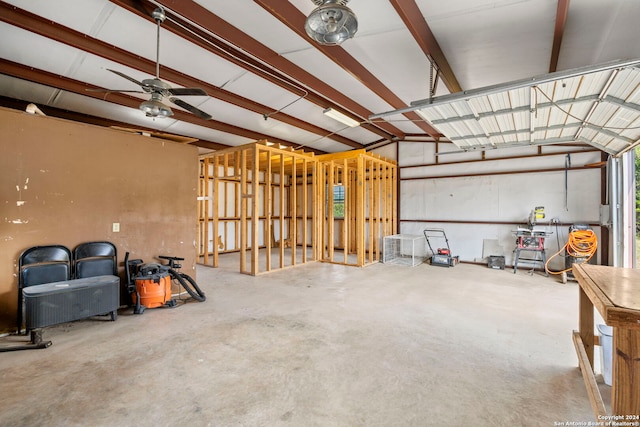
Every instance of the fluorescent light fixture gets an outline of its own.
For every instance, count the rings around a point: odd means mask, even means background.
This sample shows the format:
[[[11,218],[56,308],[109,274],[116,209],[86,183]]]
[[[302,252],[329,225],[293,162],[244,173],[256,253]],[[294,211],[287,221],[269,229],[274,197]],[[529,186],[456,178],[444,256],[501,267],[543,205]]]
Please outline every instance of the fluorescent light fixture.
[[[323,114],[336,120],[350,127],[356,127],[360,125],[359,122],[344,114],[331,108],[326,108],[328,109],[323,110]]]

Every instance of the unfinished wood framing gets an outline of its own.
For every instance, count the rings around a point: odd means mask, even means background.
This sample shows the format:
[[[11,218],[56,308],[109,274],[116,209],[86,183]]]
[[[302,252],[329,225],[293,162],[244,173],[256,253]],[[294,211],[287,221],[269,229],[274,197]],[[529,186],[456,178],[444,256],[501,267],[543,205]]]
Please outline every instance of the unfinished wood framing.
[[[317,197],[320,202],[313,204],[320,210],[319,215],[323,220],[320,225],[319,260],[347,265],[362,266],[380,261],[382,257],[382,240],[384,236],[396,234],[397,226],[396,208],[397,200],[396,188],[397,176],[397,166],[394,162],[362,150],[355,150],[347,152],[322,155],[314,157],[318,163],[318,188]],[[336,199],[341,198],[344,193],[343,214],[337,206]]]
[[[239,252],[241,272],[254,275],[318,260],[346,265],[361,266],[382,260],[382,238],[397,233],[397,167],[395,163],[362,150],[316,156],[312,153],[276,148],[265,140],[219,151],[200,157],[201,169],[198,246],[200,263],[218,267],[220,253]]]
[[[302,150],[280,149],[265,141],[253,143],[214,152],[200,157],[199,231],[198,236],[198,261],[203,264],[218,267],[220,253],[239,252],[241,273],[255,275],[316,260],[317,222],[318,218],[313,207],[316,191],[316,163],[313,153],[306,153]]]

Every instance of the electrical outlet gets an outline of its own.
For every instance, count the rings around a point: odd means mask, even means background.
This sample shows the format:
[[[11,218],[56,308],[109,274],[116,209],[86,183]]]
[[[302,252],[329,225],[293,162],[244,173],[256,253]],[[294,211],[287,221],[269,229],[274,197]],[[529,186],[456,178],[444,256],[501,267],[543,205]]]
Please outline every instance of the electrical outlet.
[[[120,232],[120,224],[116,222],[115,221],[112,225],[112,230],[115,234],[115,232]]]

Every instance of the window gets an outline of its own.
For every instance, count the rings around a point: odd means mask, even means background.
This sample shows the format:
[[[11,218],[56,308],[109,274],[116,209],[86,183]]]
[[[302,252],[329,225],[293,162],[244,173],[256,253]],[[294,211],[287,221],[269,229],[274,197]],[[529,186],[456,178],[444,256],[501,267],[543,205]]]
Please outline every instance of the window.
[[[334,218],[344,218],[345,196],[345,187],[342,185],[333,185],[333,212]]]

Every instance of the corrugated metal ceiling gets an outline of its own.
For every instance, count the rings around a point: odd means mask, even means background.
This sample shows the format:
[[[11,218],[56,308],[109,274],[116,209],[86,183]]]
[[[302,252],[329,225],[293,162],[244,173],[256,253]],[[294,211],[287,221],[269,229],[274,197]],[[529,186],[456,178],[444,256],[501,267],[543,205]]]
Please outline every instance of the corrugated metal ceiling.
[[[640,59],[625,61],[616,61],[601,65],[548,74],[532,78],[414,102],[409,108],[372,116],[373,119],[411,110],[415,110],[436,129],[463,151],[482,150],[527,145],[538,145],[568,142],[583,142],[613,155],[619,155],[640,144]]]

